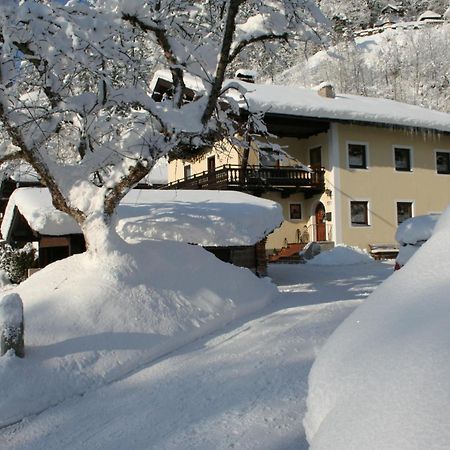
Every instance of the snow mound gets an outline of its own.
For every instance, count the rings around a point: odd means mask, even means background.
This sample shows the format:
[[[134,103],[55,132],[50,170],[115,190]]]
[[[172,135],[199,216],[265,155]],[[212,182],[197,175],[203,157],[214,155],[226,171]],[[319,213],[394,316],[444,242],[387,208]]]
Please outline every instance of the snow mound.
[[[367,252],[358,248],[344,245],[338,245],[332,249],[321,253],[308,262],[309,264],[322,265],[340,265],[361,264],[374,262],[373,260]]]
[[[256,310],[267,304],[278,291],[267,279],[261,280],[248,270],[224,263],[198,246],[180,243],[155,241],[136,244],[121,243],[117,251],[101,258],[88,253],[73,256],[50,265],[36,273],[15,289],[24,302],[26,358],[21,359],[8,355],[0,359],[0,426],[17,421],[28,415],[37,413],[67,398],[118,378],[142,365],[224,325],[231,320]]]
[[[387,279],[333,334],[319,353],[309,376],[308,410],[304,422],[310,450],[349,450],[358,449],[433,450],[450,448],[450,398],[448,394],[450,390],[450,328],[447,321],[450,316],[448,261],[450,257],[450,207],[440,219],[431,238],[421,247],[407,265]]]
[[[400,224],[397,230],[395,238],[400,245],[410,244],[414,245],[418,242],[428,240],[432,234],[435,226],[440,216],[439,214],[430,214],[428,215],[417,216],[406,220]]]

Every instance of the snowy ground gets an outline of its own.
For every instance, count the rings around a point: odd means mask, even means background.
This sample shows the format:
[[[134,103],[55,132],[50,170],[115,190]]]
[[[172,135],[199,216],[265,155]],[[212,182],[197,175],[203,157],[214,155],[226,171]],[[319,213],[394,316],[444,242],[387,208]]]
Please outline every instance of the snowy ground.
[[[377,285],[392,273],[392,265],[374,262],[366,264],[330,266],[304,265],[272,265],[270,275],[281,291],[278,300],[254,316],[234,322],[220,332],[198,340],[121,380],[72,398],[39,414],[0,431],[0,440],[2,449],[171,449],[307,449],[302,422],[304,416],[308,373],[315,356],[329,335]]]

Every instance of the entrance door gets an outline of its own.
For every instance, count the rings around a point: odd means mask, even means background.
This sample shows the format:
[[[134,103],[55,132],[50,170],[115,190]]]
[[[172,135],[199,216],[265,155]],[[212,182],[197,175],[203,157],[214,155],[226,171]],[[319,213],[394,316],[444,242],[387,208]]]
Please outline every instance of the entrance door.
[[[310,154],[310,167],[313,169],[320,169],[322,165],[321,156],[321,147],[314,147],[316,148],[311,148],[309,152]]]
[[[209,188],[213,188],[215,187],[216,177],[215,156],[212,156],[207,158],[207,162],[208,182],[208,186]]]
[[[316,229],[316,240],[319,241],[325,241],[326,239],[326,233],[325,212],[325,208],[323,204],[319,202],[319,203],[316,207],[315,211]]]

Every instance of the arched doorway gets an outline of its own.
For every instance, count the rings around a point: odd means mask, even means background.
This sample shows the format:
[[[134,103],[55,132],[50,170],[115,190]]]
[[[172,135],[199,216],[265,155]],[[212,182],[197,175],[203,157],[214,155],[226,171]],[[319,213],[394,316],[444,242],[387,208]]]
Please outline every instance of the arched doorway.
[[[324,205],[320,202],[316,205],[315,212],[315,219],[316,237],[316,241],[325,241],[326,239],[326,232],[325,213],[325,209]]]

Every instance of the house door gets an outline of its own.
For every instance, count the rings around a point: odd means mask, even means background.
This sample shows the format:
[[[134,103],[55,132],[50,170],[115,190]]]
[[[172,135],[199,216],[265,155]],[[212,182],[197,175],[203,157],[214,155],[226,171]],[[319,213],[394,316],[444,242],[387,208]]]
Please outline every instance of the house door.
[[[216,180],[215,165],[215,156],[212,156],[207,158],[207,167],[208,179],[209,187],[212,188]]]
[[[311,148],[309,152],[310,156],[310,167],[313,169],[319,169],[322,167],[321,154],[321,147],[314,147],[316,148]]]
[[[320,202],[319,202],[315,210],[316,232],[316,241],[325,241],[326,239],[326,232],[325,213],[325,209],[324,205]]]

